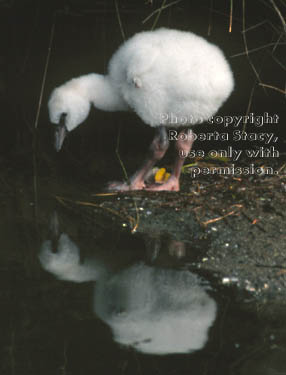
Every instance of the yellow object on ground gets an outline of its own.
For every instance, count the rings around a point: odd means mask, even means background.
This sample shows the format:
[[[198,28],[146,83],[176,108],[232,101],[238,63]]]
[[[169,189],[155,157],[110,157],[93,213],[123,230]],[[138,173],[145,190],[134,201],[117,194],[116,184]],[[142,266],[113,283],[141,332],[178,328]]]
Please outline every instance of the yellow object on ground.
[[[161,183],[165,182],[169,179],[170,175],[170,173],[166,172],[166,169],[164,168],[160,168],[156,173],[154,179],[155,179],[155,183]]]

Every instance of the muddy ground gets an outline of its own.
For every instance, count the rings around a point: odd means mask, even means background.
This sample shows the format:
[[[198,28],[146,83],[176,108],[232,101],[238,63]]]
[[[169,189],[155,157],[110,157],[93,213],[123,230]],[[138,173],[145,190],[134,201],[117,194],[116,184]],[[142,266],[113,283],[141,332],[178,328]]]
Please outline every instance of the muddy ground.
[[[197,256],[194,263],[200,269],[210,271],[218,276],[223,284],[235,284],[240,288],[248,291],[257,298],[271,298],[284,300],[286,293],[286,257],[285,253],[286,231],[285,223],[286,183],[286,165],[284,160],[272,161],[272,166],[278,173],[270,176],[262,175],[237,175],[199,176],[194,179],[187,171],[182,178],[181,191],[177,193],[162,192],[158,193],[138,192],[126,194],[117,194],[113,196],[94,196],[92,201],[105,210],[111,209],[120,214],[131,230],[141,233],[151,233],[165,235],[188,244]],[[253,165],[261,166],[265,165],[265,160],[256,160]],[[208,167],[218,166],[217,162]]]

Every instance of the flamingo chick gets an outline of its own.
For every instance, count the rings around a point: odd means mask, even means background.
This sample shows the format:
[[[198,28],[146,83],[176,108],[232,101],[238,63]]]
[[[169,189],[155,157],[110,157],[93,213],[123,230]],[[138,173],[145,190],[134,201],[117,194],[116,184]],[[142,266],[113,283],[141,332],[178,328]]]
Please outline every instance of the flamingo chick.
[[[233,74],[221,50],[201,37],[189,32],[161,28],[154,31],[140,32],[125,42],[114,54],[109,62],[107,75],[102,75],[93,73],[72,79],[53,91],[48,103],[50,120],[56,125],[56,137],[55,144],[57,151],[61,149],[66,134],[74,129],[87,118],[92,103],[97,109],[108,111],[134,111],[147,124],[155,128],[157,132],[145,161],[142,166],[130,179],[129,183],[119,182],[109,184],[109,190],[120,191],[145,189],[150,190],[165,190],[176,191],[180,190],[179,179],[184,159],[182,155],[187,155],[191,149],[193,141],[192,132],[186,131],[189,127],[207,120],[214,115],[229,96],[234,86]],[[176,143],[177,154],[172,174],[166,183],[145,187],[145,178],[155,163],[163,157],[169,145],[168,137],[166,128],[181,128],[185,128],[180,134]]]

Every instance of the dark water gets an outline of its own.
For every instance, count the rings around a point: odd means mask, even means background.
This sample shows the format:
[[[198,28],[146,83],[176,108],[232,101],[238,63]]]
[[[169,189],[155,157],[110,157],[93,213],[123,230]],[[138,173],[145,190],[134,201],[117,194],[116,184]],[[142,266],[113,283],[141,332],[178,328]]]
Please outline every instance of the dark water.
[[[204,246],[194,249],[193,244],[175,240],[166,233],[162,235],[150,233],[131,234],[129,229],[96,214],[92,223],[77,213],[69,211],[42,197],[35,221],[32,197],[22,189],[16,197],[7,196],[2,202],[3,214],[1,221],[1,281],[0,290],[1,322],[1,374],[135,374],[285,374],[286,365],[285,354],[286,350],[285,313],[282,307],[265,305],[262,301],[254,302],[251,297],[221,283],[219,276],[202,272],[196,264],[206,255]]]

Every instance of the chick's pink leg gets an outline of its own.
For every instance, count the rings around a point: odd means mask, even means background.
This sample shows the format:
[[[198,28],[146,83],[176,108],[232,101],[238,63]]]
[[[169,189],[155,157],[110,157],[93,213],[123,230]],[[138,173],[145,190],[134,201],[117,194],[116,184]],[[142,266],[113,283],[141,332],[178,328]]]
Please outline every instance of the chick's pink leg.
[[[169,146],[169,142],[166,130],[166,127],[160,126],[157,131],[157,133],[150,146],[148,154],[142,166],[130,179],[130,183],[122,182],[113,182],[108,185],[108,191],[120,191],[141,190],[145,188],[145,184],[144,180],[146,176],[156,162],[162,158],[166,152]]]
[[[145,190],[154,191],[179,191],[180,189],[179,178],[180,180],[181,170],[185,159],[188,155],[192,147],[194,141],[193,132],[190,130],[184,130],[179,133],[178,139],[175,146],[176,152],[176,157],[172,173],[167,182],[159,185],[153,184]]]

